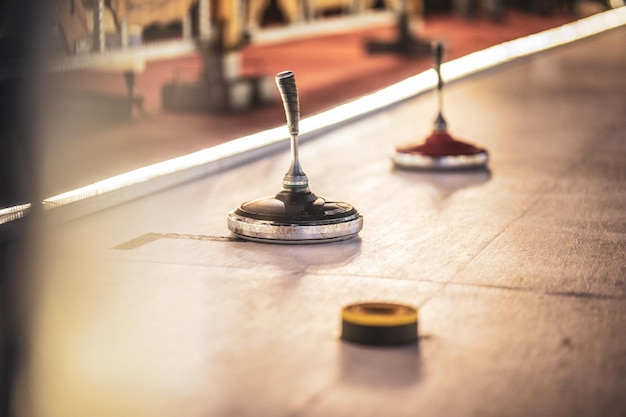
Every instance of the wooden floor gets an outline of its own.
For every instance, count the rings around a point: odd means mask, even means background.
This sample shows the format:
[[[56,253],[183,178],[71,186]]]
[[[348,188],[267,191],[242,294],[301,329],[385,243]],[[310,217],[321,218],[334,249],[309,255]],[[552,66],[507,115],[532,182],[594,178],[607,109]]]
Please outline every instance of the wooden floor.
[[[487,147],[492,157],[488,171],[445,174],[394,170],[388,156],[394,146],[427,136],[434,116],[434,98],[428,94],[328,133],[301,146],[301,159],[313,192],[351,202],[364,216],[364,227],[357,239],[325,245],[285,246],[245,242],[232,238],[226,226],[226,213],[244,201],[276,193],[289,161],[287,151],[47,230],[40,238],[39,279],[24,288],[29,313],[23,323],[31,344],[17,384],[18,415],[28,417],[65,416],[418,416],[626,416],[626,117],[626,27],[472,76],[446,87],[446,113],[452,134]],[[372,300],[406,303],[420,308],[419,345],[405,348],[367,348],[339,341],[340,309],[348,303]]]

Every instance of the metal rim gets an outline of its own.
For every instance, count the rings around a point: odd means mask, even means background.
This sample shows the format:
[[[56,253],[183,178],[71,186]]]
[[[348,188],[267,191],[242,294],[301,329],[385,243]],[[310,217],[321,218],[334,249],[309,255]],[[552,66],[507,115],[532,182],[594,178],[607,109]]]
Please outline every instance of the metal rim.
[[[482,151],[474,154],[466,155],[456,155],[432,156],[415,153],[400,152],[396,151],[392,157],[393,162],[399,167],[415,169],[438,170],[456,170],[476,168],[482,168],[487,165],[489,157],[487,151]]]
[[[285,223],[254,219],[237,215],[234,210],[227,215],[228,227],[235,235],[244,239],[268,243],[325,243],[350,239],[358,234],[363,225],[363,216],[357,213],[342,219],[335,219],[331,222],[325,221],[315,224],[300,225],[292,223]]]

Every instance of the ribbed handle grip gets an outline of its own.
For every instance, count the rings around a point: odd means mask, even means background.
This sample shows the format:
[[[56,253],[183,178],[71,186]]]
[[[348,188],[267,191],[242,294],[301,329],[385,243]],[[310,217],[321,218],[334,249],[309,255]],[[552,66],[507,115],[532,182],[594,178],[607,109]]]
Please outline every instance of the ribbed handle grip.
[[[299,120],[300,116],[299,107],[299,100],[295,78],[295,77],[292,71],[284,71],[277,74],[275,78],[281,96],[286,116],[288,129],[291,135],[299,135]]]

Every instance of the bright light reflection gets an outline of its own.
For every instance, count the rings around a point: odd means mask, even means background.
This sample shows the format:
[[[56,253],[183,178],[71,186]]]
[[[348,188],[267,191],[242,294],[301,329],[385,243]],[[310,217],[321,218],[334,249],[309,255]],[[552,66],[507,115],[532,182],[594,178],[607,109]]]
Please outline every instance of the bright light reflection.
[[[285,127],[277,127],[183,156],[144,167],[48,198],[43,202],[44,209],[57,208],[87,199],[159,180],[160,184],[124,193],[116,203],[129,200],[159,189],[189,180],[248,161],[256,159],[270,152],[272,146],[289,140]],[[515,59],[578,40],[626,24],[626,7],[619,7],[578,21],[491,47],[445,63],[441,67],[442,76],[449,82]],[[373,93],[332,109],[307,118],[300,122],[301,135],[312,135],[357,118],[362,117],[413,97],[434,88],[437,80],[434,70],[430,69]],[[0,225],[23,217],[31,204],[25,204],[0,210]],[[612,5],[621,1],[613,1]]]
[[[23,218],[25,214],[31,205],[29,203],[27,204],[19,205],[2,209],[0,209],[0,225],[6,223]]]

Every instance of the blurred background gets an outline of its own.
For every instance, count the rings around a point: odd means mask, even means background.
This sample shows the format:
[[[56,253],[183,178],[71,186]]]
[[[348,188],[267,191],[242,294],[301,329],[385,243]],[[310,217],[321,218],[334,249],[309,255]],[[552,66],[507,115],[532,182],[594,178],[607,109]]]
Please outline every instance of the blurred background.
[[[188,153],[283,123],[282,108],[273,104],[277,98],[272,75],[287,68],[294,71],[298,79],[304,116],[313,114],[422,71],[430,66],[429,42],[438,38],[446,43],[446,60],[507,40],[558,25],[615,6],[619,1],[544,0],[540,1],[497,0],[193,0],[152,1],[148,0],[55,0],[44,5],[48,10],[34,29],[46,43],[39,58],[46,71],[37,97],[44,111],[39,122],[42,194],[51,196],[146,165]],[[24,54],[4,36],[3,85],[15,85],[12,72],[18,71],[10,54]],[[23,197],[1,195],[0,203],[3,207],[23,203]],[[4,170],[21,160],[3,147]],[[7,26],[9,1],[3,0],[3,26]],[[20,181],[4,173],[3,185]],[[15,194],[4,186],[3,193]],[[14,102],[7,94],[3,100]],[[32,121],[35,113],[25,116]]]

